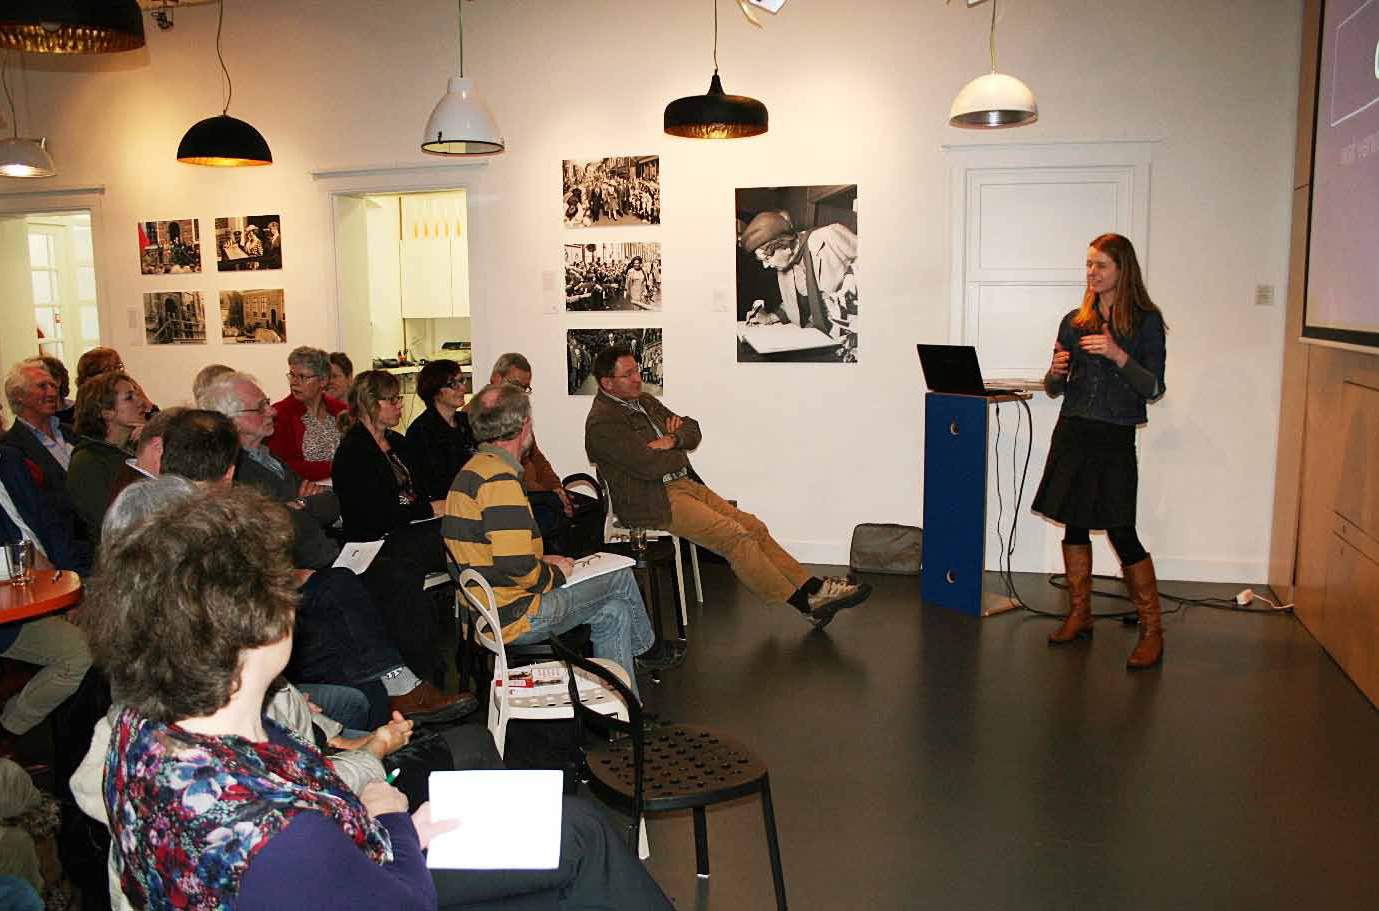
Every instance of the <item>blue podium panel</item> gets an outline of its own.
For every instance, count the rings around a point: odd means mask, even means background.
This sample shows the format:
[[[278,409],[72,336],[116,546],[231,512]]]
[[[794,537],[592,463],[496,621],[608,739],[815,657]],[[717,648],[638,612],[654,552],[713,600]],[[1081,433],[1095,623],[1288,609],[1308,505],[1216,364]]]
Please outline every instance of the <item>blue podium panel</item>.
[[[924,601],[976,616],[982,615],[987,467],[988,400],[981,397],[928,393],[925,400],[925,445],[921,593]]]

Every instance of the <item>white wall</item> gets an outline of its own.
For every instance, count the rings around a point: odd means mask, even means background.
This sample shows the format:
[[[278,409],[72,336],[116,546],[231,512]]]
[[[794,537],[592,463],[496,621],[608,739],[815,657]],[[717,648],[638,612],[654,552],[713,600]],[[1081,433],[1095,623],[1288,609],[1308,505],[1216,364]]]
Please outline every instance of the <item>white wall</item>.
[[[583,469],[582,424],[589,400],[563,397],[564,328],[624,319],[547,313],[540,273],[561,268],[560,163],[564,157],[660,153],[664,225],[625,232],[585,232],[592,240],[656,239],[664,249],[666,309],[642,322],[666,328],[667,401],[700,420],[706,435],[694,463],[718,490],[759,514],[802,559],[842,561],[855,522],[919,522],[922,385],[912,345],[948,336],[947,197],[943,143],[1126,139],[1153,140],[1150,289],[1171,323],[1168,396],[1142,435],[1141,532],[1166,577],[1262,580],[1267,556],[1283,311],[1252,306],[1255,284],[1285,286],[1300,4],[1272,0],[1239,3],[1023,0],[1001,4],[1000,63],[1037,92],[1043,119],[1020,131],[975,136],[946,127],[947,107],[959,87],[986,68],[986,7],[874,0],[794,2],[759,32],[723,2],[719,56],[726,89],[761,98],[771,109],[771,132],[760,139],[715,144],[672,139],[660,133],[661,110],[671,98],[704,91],[711,70],[709,9],[703,2],[632,4],[599,0],[484,0],[466,5],[466,70],[497,115],[511,150],[461,180],[470,195],[476,365],[517,347],[534,360],[541,445],[564,473]],[[225,55],[236,81],[233,109],[269,138],[274,167],[231,172],[182,166],[172,159],[180,135],[194,120],[220,112],[212,6],[181,10],[170,33],[150,29],[148,49],[121,58],[29,62],[33,130],[47,132],[62,173],[54,183],[105,185],[98,239],[105,303],[116,312],[137,304],[152,280],[138,276],[134,232],[137,219],[199,217],[271,211],[283,214],[289,343],[335,344],[334,267],[325,184],[307,172],[331,166],[425,163],[418,135],[455,62],[454,2],[242,1],[226,8]],[[715,290],[732,296],[732,190],[739,185],[858,183],[863,361],[857,366],[736,365],[731,313],[711,309]],[[119,318],[108,323],[127,364],[161,402],[180,398],[200,364],[215,357],[261,373],[271,394],[283,394],[284,348],[142,350]],[[212,292],[236,284],[211,272],[176,282]],[[1039,436],[1051,431],[1052,409],[1040,409]]]

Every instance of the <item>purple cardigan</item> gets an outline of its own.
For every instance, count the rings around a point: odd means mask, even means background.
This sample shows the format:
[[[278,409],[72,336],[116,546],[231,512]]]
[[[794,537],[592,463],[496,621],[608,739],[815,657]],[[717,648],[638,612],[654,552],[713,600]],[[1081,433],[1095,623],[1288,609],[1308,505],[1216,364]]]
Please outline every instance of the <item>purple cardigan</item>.
[[[405,813],[386,814],[376,818],[390,833],[395,861],[383,867],[373,863],[334,823],[317,813],[301,813],[265,845],[250,863],[241,880],[237,903],[238,911],[275,911],[289,906],[296,911],[373,911],[384,908],[400,911],[432,911],[438,906],[435,888],[410,817]]]

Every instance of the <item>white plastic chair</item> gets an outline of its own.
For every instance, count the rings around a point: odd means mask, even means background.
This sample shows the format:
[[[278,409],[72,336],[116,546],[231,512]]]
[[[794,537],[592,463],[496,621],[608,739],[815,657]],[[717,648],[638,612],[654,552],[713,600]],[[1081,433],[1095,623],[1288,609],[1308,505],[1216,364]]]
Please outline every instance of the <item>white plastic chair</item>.
[[[500,755],[504,754],[507,723],[512,719],[545,720],[574,718],[567,685],[542,687],[539,692],[529,695],[514,692],[507,685],[509,669],[494,592],[489,584],[477,570],[469,568],[460,572],[457,598],[464,597],[475,613],[475,639],[494,656],[493,681],[489,687],[488,726]],[[602,714],[612,715],[626,722],[629,716],[624,700],[604,686],[592,675],[580,674],[579,697],[584,705]],[[564,677],[565,663],[549,659],[523,668],[535,672],[554,669]],[[611,659],[594,659],[605,666],[621,680],[630,686],[629,672]]]
[[[689,625],[684,566],[680,537],[663,529],[641,529],[648,540],[655,540],[668,535],[673,542],[675,571],[678,595],[678,605],[682,627]],[[605,482],[600,478],[596,493],[606,503],[604,538],[605,543],[623,543],[632,541],[632,529],[625,525],[614,515]],[[690,541],[690,559],[693,575],[696,603],[703,605],[702,581],[698,556],[698,546]],[[587,482],[588,475],[571,476]]]

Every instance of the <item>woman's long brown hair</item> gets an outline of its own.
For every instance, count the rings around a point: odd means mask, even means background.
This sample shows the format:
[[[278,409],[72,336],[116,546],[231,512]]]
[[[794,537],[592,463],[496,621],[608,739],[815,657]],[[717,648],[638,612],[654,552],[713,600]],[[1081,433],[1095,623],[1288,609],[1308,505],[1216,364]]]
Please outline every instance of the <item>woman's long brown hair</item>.
[[[1092,240],[1089,246],[1106,255],[1118,266],[1119,274],[1115,294],[1115,304],[1111,319],[1114,335],[1124,338],[1132,335],[1139,321],[1139,314],[1145,312],[1161,312],[1148,295],[1133,246],[1125,236],[1108,232]],[[1103,319],[1097,306],[1098,295],[1088,288],[1079,311],[1072,321],[1072,325],[1085,330],[1100,331]]]

